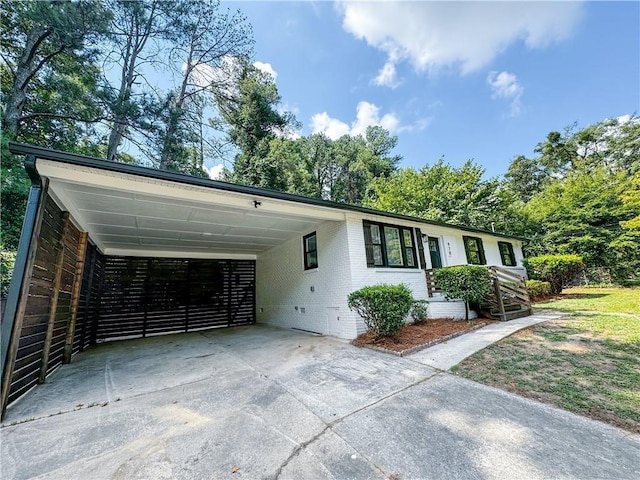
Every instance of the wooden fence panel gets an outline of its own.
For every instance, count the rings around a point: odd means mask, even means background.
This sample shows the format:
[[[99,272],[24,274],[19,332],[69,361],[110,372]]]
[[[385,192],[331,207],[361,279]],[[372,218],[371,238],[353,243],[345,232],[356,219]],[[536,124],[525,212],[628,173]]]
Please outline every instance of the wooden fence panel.
[[[137,337],[158,334],[255,323],[255,261],[116,257],[106,256],[104,260],[103,283],[99,305],[95,340],[103,341],[125,337]]]
[[[62,363],[66,331],[70,316],[70,292],[74,280],[80,232],[71,222],[64,236],[64,214],[51,197],[47,195],[33,268],[19,337],[15,363],[9,389],[8,404],[38,383],[41,370],[49,374]],[[54,294],[57,260],[60,254],[63,255],[61,267],[60,284],[55,314],[51,316],[49,311]],[[50,345],[46,364],[43,368],[43,354],[48,338],[47,333],[50,315],[53,320],[50,332]]]
[[[80,231],[71,222],[66,231],[65,237],[63,240],[64,250],[64,254],[61,279],[58,296],[58,300],[53,328],[53,333],[47,368],[47,375],[55,369],[63,363],[64,350],[68,326],[71,318],[71,307],[72,293],[76,272],[76,265],[80,240]]]

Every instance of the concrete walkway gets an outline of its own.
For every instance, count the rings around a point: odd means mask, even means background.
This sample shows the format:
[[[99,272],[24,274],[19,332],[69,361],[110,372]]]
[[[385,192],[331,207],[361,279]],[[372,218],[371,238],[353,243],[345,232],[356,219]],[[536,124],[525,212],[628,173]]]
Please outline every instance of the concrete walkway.
[[[403,479],[535,480],[551,479],[640,479],[640,437],[623,430],[440,371],[412,360],[352,346],[338,340],[256,325],[227,330],[166,336],[100,345],[83,353],[9,409],[0,433],[1,479],[169,479]]]
[[[468,357],[494,343],[522,329],[550,320],[560,318],[562,314],[537,314],[526,317],[505,322],[498,322],[468,333],[445,342],[409,355],[406,358],[440,370],[447,371]]]

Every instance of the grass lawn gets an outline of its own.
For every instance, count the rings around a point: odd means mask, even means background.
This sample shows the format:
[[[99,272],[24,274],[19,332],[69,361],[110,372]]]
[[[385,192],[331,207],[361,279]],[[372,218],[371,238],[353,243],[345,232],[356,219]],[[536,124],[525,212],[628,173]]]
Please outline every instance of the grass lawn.
[[[536,311],[551,309],[565,313],[566,317],[521,331],[463,361],[452,370],[461,376],[548,403],[640,433],[640,289],[606,288],[565,289],[561,299],[536,304]]]

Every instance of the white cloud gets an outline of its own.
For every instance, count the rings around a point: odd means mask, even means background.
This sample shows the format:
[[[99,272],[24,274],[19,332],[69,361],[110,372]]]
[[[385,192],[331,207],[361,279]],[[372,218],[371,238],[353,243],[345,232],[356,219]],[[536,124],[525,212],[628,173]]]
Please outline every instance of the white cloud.
[[[278,74],[270,63],[260,62],[261,61],[257,61],[252,64],[257,68],[257,69],[271,76],[272,77],[274,82],[277,80]]]
[[[311,119],[311,126],[313,133],[322,133],[332,139],[337,139],[344,135],[350,134],[351,130],[349,125],[337,119],[329,117],[328,112],[321,112],[313,115]]]
[[[392,88],[396,88],[400,83],[397,77],[397,71],[395,65],[392,61],[388,60],[380,70],[377,75],[373,81],[374,84],[380,86],[387,86]]]
[[[233,89],[235,84],[234,79],[240,74],[240,66],[236,57],[229,55],[225,55],[220,61],[218,66],[212,66],[208,64],[198,64],[193,70],[192,75],[192,79],[196,85],[203,87],[213,85],[219,88]]]
[[[221,175],[224,168],[224,164],[216,164],[209,168],[205,167],[205,169],[210,178],[215,180],[220,178]]]
[[[530,48],[540,48],[569,37],[582,16],[583,8],[581,2],[363,2],[342,0],[337,4],[343,19],[343,28],[355,36],[387,54],[388,58],[374,82],[383,85],[393,86],[395,79],[395,65],[401,61],[409,61],[417,71],[435,71],[444,67],[455,67],[463,74],[478,70],[488,65],[502,52],[513,43],[522,41]]]
[[[312,116],[311,121],[311,126],[313,133],[323,133],[328,137],[335,140],[344,135],[348,135],[355,136],[364,134],[368,126],[381,126],[392,133],[406,131],[423,130],[429,123],[429,119],[421,119],[412,125],[401,125],[400,121],[395,113],[387,113],[381,116],[379,107],[372,103],[365,101],[360,101],[356,108],[356,119],[350,124],[335,118],[330,117],[327,112],[318,113]]]
[[[521,110],[521,99],[524,89],[519,83],[515,74],[510,73],[506,71],[501,72],[491,71],[487,77],[487,82],[490,86],[492,90],[492,98],[498,98],[510,100],[510,112],[512,116],[516,116],[520,114]]]

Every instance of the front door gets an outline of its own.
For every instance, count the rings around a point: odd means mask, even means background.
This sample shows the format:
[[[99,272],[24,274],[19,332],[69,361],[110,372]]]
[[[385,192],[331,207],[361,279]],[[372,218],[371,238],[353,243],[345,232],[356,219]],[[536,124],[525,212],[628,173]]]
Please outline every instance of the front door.
[[[442,261],[440,252],[439,243],[437,238],[428,238],[429,249],[431,260],[432,268],[442,268]]]

